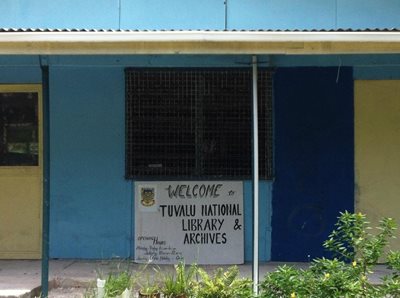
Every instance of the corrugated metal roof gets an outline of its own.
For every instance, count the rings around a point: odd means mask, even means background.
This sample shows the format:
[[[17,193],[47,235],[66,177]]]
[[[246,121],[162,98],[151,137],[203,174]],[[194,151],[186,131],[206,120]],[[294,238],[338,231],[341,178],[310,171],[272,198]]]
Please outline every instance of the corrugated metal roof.
[[[0,28],[0,33],[15,33],[19,32],[26,33],[34,33],[36,32],[41,33],[52,32],[50,33],[73,32],[83,32],[81,33],[90,32],[92,33],[97,32],[101,33],[108,32],[127,32],[125,33],[134,32],[305,32],[303,33],[312,32],[333,32],[331,33],[340,32],[355,32],[359,33],[364,32],[400,32],[400,28],[376,28],[354,29],[350,28],[328,29],[296,29],[292,30],[288,29],[252,29],[248,30],[242,29],[218,30],[204,29],[191,29],[187,30],[179,29],[150,29],[146,30],[132,29],[102,29],[70,28],[72,29],[64,28]]]

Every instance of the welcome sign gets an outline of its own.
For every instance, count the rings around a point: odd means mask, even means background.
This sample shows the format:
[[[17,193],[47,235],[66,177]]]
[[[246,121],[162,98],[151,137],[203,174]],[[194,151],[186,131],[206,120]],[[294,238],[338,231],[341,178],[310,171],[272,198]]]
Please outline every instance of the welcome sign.
[[[172,181],[152,182],[135,182],[135,261],[141,263],[151,261],[158,264],[173,264],[183,260],[188,263],[195,262],[199,264],[240,264],[244,262],[243,190],[243,183],[235,181]]]

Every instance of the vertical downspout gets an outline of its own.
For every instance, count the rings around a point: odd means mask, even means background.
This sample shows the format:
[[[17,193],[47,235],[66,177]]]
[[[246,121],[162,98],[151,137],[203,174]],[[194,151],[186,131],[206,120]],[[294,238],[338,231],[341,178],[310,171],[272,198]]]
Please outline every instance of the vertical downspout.
[[[253,55],[252,60],[252,71],[253,93],[253,101],[252,105],[253,115],[253,137],[252,135],[253,143],[252,141],[253,149],[253,179],[252,183],[253,187],[253,263],[252,267],[253,271],[252,275],[253,283],[253,291],[256,296],[258,294],[259,272],[259,164],[258,141],[258,96],[257,91],[258,85],[257,78],[258,80],[257,65],[257,57]]]
[[[43,167],[43,210],[42,215],[43,219],[42,226],[42,254],[41,287],[41,297],[48,297],[49,265],[49,236],[50,202],[50,120],[49,97],[49,68],[47,58],[40,56],[40,64],[42,73],[43,111],[43,139],[43,149],[42,151],[43,159],[42,163]]]

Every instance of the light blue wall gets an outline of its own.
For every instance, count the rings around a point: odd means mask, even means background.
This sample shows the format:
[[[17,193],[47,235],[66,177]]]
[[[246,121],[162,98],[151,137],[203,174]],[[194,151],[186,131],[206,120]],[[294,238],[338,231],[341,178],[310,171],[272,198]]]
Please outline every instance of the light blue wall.
[[[259,187],[260,187],[259,208],[259,255],[260,261],[269,261],[271,258],[271,235],[272,229],[271,225],[272,207],[272,193],[273,181],[261,181]],[[253,251],[252,239],[253,217],[253,200],[252,181],[245,181],[244,186],[244,201],[245,223],[245,261],[249,263],[252,259]]]
[[[96,29],[107,28],[117,28],[119,12],[118,5],[118,0],[88,0],[84,1],[76,0],[2,0],[0,3],[1,16],[0,21],[0,27],[7,28],[92,28]]]
[[[114,256],[129,257],[131,253],[132,215],[132,196],[131,183],[124,179],[124,74],[122,68],[64,67],[50,67],[51,131],[51,234],[50,255],[54,258],[105,258]]]
[[[335,0],[310,0],[304,1],[282,0],[228,0],[228,29],[307,29],[314,28],[318,29],[335,27]]]
[[[144,0],[126,1],[122,1],[121,20],[121,27],[124,29],[209,29],[224,29],[224,10],[225,12],[224,0],[174,0],[170,1],[150,0]]]
[[[133,210],[132,206],[133,195],[132,182],[124,179],[125,144],[124,135],[124,76],[122,67],[94,67],[57,65],[50,68],[51,127],[51,258],[108,258],[113,256],[128,257],[132,255]],[[271,232],[271,201],[272,183],[262,182],[260,188],[260,260],[265,261],[270,260]],[[244,191],[245,225],[245,260],[251,260],[252,248],[252,195],[251,182],[245,182]],[[180,65],[172,56],[164,61],[167,65]],[[138,64],[149,63],[145,58]]]
[[[357,28],[361,29],[368,28],[387,28],[400,27],[400,1],[396,0],[337,0],[337,28]]]
[[[306,1],[284,0],[228,0],[228,29],[333,29],[342,28],[346,29],[385,28],[389,28],[400,27],[400,2],[396,0],[312,0]]]
[[[105,29],[211,29],[224,29],[227,20],[227,29],[325,29],[348,28],[358,29],[369,28],[387,28],[400,27],[400,2],[396,0],[302,0],[226,0],[227,6],[225,11],[225,0],[171,0],[167,1],[153,0],[88,0],[84,1],[72,0],[1,0],[0,5],[1,16],[0,21],[0,27],[11,28],[82,28]]]
[[[2,0],[0,4],[2,15],[0,19],[0,27],[11,28],[65,28],[122,29],[223,29],[224,23],[224,0],[205,0],[199,1],[191,0],[187,1],[183,0],[160,1],[156,0],[88,0],[84,1],[72,0],[43,0],[39,1],[33,0]]]

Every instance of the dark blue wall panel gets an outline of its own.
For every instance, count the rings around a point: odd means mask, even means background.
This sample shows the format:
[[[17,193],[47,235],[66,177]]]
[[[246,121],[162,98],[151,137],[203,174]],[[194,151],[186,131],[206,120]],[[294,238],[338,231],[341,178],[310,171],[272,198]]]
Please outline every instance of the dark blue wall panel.
[[[326,254],[322,247],[322,242],[327,238],[335,223],[340,211],[354,211],[354,142],[353,87],[352,68],[339,68],[327,67],[325,68],[282,68],[277,70],[275,77],[275,159],[276,178],[273,188],[272,245],[272,260],[303,261]]]

